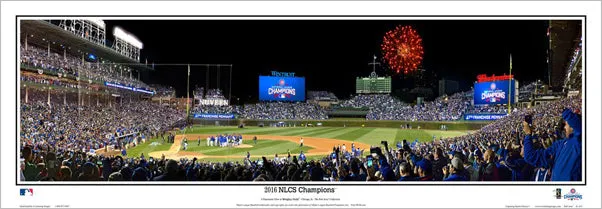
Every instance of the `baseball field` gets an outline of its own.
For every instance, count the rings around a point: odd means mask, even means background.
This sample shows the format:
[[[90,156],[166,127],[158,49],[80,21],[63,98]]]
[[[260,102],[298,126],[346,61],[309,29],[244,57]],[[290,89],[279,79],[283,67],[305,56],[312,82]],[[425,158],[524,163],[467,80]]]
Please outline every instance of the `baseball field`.
[[[459,136],[468,133],[464,131],[450,131],[386,128],[364,127],[251,127],[239,128],[232,126],[195,126],[189,129],[176,132],[175,143],[166,143],[160,137],[152,139],[127,150],[127,156],[138,157],[142,154],[158,158],[164,155],[168,158],[177,159],[185,157],[190,158],[196,157],[202,161],[214,161],[218,162],[229,161],[241,161],[248,151],[251,155],[252,160],[259,159],[263,156],[272,159],[276,153],[283,158],[289,150],[292,155],[297,155],[303,150],[309,159],[320,158],[330,153],[333,146],[346,144],[347,149],[351,149],[351,142],[358,148],[369,150],[370,145],[379,145],[381,141],[386,140],[393,146],[398,141],[405,139],[410,142],[416,139],[422,142],[433,140],[433,135],[437,138]],[[235,147],[223,147],[207,146],[207,136],[214,136],[220,134],[241,134],[243,138],[243,144]],[[183,150],[182,141],[185,137],[188,142],[187,150]],[[302,136],[304,141],[304,145],[302,148],[299,143]],[[255,135],[258,139],[256,143],[252,140]]]

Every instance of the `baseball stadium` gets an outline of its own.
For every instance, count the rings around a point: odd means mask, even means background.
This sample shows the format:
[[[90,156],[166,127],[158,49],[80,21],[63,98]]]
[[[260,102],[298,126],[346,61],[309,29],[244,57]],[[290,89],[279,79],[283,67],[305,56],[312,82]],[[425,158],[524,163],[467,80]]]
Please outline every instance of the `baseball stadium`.
[[[242,23],[225,21],[131,20],[104,20],[96,18],[70,19],[19,19],[18,49],[19,93],[17,122],[20,128],[18,142],[20,182],[113,181],[364,181],[484,181],[489,182],[518,181],[534,183],[549,181],[582,182],[583,138],[582,115],[585,111],[582,102],[582,21],[502,21],[486,26],[468,21],[456,21],[452,24],[427,21],[318,21],[249,21],[257,34],[241,34]],[[432,28],[454,26],[481,29],[482,35],[497,39],[486,27],[524,27],[529,36],[506,40],[518,43],[475,46],[485,52],[460,62],[448,49],[458,47]],[[366,29],[349,38],[356,41],[359,55],[347,58],[344,64],[336,64],[339,54],[352,50],[338,32],[350,34],[354,23]],[[171,35],[154,31],[162,27],[176,30],[198,28],[210,32],[206,34]],[[301,55],[317,49],[321,55]],[[333,72],[324,72],[337,66],[344,70]],[[464,69],[451,73],[460,64]],[[530,42],[545,43],[529,47]],[[290,39],[308,39],[294,43]],[[331,44],[331,48],[315,48]],[[233,38],[234,31],[241,37]]]

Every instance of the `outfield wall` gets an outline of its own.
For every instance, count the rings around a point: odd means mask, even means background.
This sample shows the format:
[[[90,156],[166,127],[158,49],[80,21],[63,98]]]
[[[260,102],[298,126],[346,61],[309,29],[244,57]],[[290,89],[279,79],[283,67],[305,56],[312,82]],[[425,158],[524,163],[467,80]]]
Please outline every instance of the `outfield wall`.
[[[315,126],[319,123],[324,127],[362,127],[363,124],[366,127],[377,127],[400,128],[401,125],[410,124],[414,130],[419,126],[423,129],[439,130],[442,125],[446,125],[448,130],[477,130],[492,122],[484,122],[480,121],[476,122],[468,121],[447,121],[443,122],[435,121],[436,122],[428,121],[396,121],[380,120],[376,121],[358,120],[254,120],[242,119],[222,120],[200,119],[193,119],[193,124],[212,126],[216,125],[223,126],[236,126],[242,123],[246,126],[257,126],[262,124],[266,127],[281,122],[288,126],[301,126],[308,123]]]

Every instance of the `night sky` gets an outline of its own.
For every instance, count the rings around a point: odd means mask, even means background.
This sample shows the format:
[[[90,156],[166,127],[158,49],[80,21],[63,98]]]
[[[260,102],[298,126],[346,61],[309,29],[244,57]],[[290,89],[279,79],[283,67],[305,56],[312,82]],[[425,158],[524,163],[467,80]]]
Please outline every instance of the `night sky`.
[[[460,21],[446,20],[439,21],[359,20],[192,20],[147,21],[133,20],[123,21],[107,20],[107,34],[112,34],[112,26],[119,26],[135,35],[144,45],[140,62],[147,59],[149,63],[221,63],[233,64],[232,96],[246,102],[257,100],[258,75],[269,75],[271,71],[294,72],[299,76],[306,77],[306,90],[326,90],[334,92],[339,98],[347,98],[355,92],[355,77],[368,76],[373,68],[368,65],[374,53],[381,58],[380,46],[384,33],[398,25],[409,25],[418,31],[423,40],[424,56],[422,67],[426,73],[432,75],[430,81],[420,81],[414,76],[393,75],[393,89],[412,89],[419,83],[431,82],[443,78],[459,81],[461,90],[469,90],[478,74],[502,74],[508,72],[510,52],[513,57],[513,73],[522,85],[534,80],[547,78],[546,52],[547,48],[546,21],[519,20],[513,21],[489,20]],[[156,66],[154,71],[143,73],[142,80],[150,84],[155,83],[174,86],[180,96],[186,96],[186,66]],[[206,67],[192,67],[190,86],[205,86]],[[220,87],[228,90],[228,68],[222,68]],[[392,74],[384,65],[376,68],[379,75]],[[210,87],[216,87],[216,68],[212,68]]]

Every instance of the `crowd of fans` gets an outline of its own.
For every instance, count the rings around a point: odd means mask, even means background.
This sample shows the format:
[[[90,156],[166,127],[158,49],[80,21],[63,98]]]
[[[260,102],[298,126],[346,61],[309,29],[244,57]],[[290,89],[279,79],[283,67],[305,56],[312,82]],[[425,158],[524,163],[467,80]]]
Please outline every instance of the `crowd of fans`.
[[[214,98],[225,99],[225,98],[221,89],[207,89],[207,91],[205,95],[205,98]]]
[[[46,92],[36,91],[30,91],[28,104],[21,100],[20,110],[20,147],[30,147],[33,153],[50,152],[88,152],[110,146],[114,148],[124,148],[152,136],[156,136],[161,132],[168,130],[173,124],[185,118],[182,112],[145,101],[124,102],[120,104],[116,104],[111,107],[105,106],[97,106],[77,105],[76,98],[69,97],[68,105],[63,103],[63,99],[57,100],[51,99],[49,105]],[[52,92],[51,97],[56,98],[62,98],[62,96]]]
[[[246,104],[239,113],[242,118],[249,119],[271,120],[288,119],[315,120],[321,120],[328,119],[326,111],[317,104],[299,102],[296,103],[268,102],[263,103],[251,104]]]
[[[493,105],[495,106],[471,106],[466,109],[466,113],[479,114],[505,114],[509,111],[508,110],[507,106],[497,105]]]
[[[26,50],[24,46],[21,46],[21,51],[20,55],[21,63],[25,65],[50,71],[54,73],[60,73],[66,76],[68,75],[77,77],[82,76],[85,78],[105,82],[105,81],[110,82],[133,86],[139,88],[149,88],[149,86],[142,82],[134,78],[131,78],[129,72],[125,75],[121,75],[121,72],[116,65],[111,65],[104,63],[97,63],[87,62],[77,57],[69,55],[65,57],[57,53],[53,52],[47,53],[49,51],[35,46],[29,45]]]
[[[404,103],[389,95],[358,95],[348,100],[342,102],[340,106],[343,108],[368,108],[369,112],[366,116],[366,120],[395,120],[418,121],[444,121],[461,120],[463,115],[467,113],[478,114],[488,113],[503,114],[507,113],[508,109],[504,105],[482,106],[472,105],[473,90],[456,93],[450,96],[442,96],[437,98],[433,101],[424,102],[423,104],[415,105]],[[534,82],[519,88],[519,101],[529,100],[532,96],[536,86]]]
[[[192,112],[194,113],[211,114],[239,114],[241,111],[241,106],[229,105],[198,105],[193,108]]]
[[[399,103],[401,105],[392,105],[378,106],[371,108],[366,117],[369,120],[395,120],[418,121],[441,121],[458,120],[462,118],[462,116],[471,105],[470,98],[466,96],[466,92],[462,92],[449,96],[444,96],[436,98],[434,101],[428,102],[418,105],[407,105]]]
[[[519,101],[529,101],[532,97],[535,92],[537,85],[536,85],[537,83],[536,82],[532,82],[519,88]]]
[[[394,120],[417,121],[448,121],[461,120],[464,114],[468,113],[475,114],[504,114],[508,112],[507,107],[501,105],[487,106],[475,106],[471,103],[473,94],[473,90],[457,93],[450,96],[442,96],[437,98],[433,101],[429,101],[418,105],[413,105],[402,102],[396,98],[385,94],[379,94],[357,95],[348,100],[342,101],[338,108],[340,109],[351,108],[360,109],[365,108],[369,111],[366,116],[366,120]],[[237,114],[247,119],[327,119],[327,109],[314,104],[304,103],[279,103],[268,103],[248,104],[243,107],[226,105],[222,106],[206,105],[199,105],[194,108],[192,112],[199,113],[228,114]],[[313,98],[329,96],[331,93],[324,91],[316,91]],[[531,90],[536,85],[530,84],[520,88],[523,92]]]
[[[325,101],[338,101],[338,99],[334,93],[327,91],[309,91],[307,92],[308,100]]]
[[[471,105],[470,101],[471,97],[466,96],[471,92],[462,92],[449,96],[444,96],[436,98],[436,100],[417,105],[412,105],[404,103],[389,95],[375,94],[377,95],[358,95],[341,103],[341,107],[365,108],[366,107],[370,109],[366,117],[367,120],[396,120],[419,121],[436,121],[457,120],[461,119],[462,116]]]
[[[22,180],[33,181],[202,181],[544,181],[557,180],[580,181],[580,158],[568,161],[577,163],[562,164],[568,156],[575,159],[576,155],[563,154],[556,142],[565,143],[559,140],[574,138],[580,143],[580,116],[581,100],[577,98],[565,98],[530,108],[518,109],[511,114],[472,133],[460,137],[434,139],[429,142],[400,143],[395,147],[375,146],[369,150],[373,158],[367,158],[353,146],[348,150],[342,146],[333,147],[332,154],[308,161],[304,154],[272,159],[265,158],[254,160],[247,157],[236,162],[215,163],[183,158],[178,161],[165,159],[155,159],[143,157],[99,156],[91,154],[87,151],[111,145],[121,146],[114,138],[133,133],[146,136],[157,135],[153,131],[165,127],[178,118],[171,118],[179,114],[169,109],[140,101],[113,108],[66,105],[48,105],[42,102],[21,104],[21,116]],[[257,111],[279,110],[274,112],[296,115],[297,111],[292,103],[261,103],[250,107],[264,110]],[[533,124],[527,136],[523,123],[525,115],[532,115]],[[34,95],[29,98],[44,101],[45,95]],[[566,107],[578,114],[562,112]],[[567,133],[569,124],[573,133]],[[547,151],[534,151],[547,147]],[[292,111],[281,110],[292,107]],[[287,114],[279,117],[293,117]],[[447,101],[457,98],[450,96]],[[562,118],[565,122],[558,122]],[[563,160],[553,161],[558,158]]]
[[[247,119],[272,120],[285,119],[316,120],[322,120],[328,118],[326,110],[318,105],[309,103],[291,103],[265,102],[267,103],[247,104],[243,106],[233,105],[225,105],[221,106],[217,105],[198,105],[193,108],[193,113],[216,114],[237,114],[240,118]]]
[[[195,98],[199,99],[204,98],[204,88],[202,87],[198,87],[197,85],[193,91],[194,98]]]
[[[369,94],[365,95],[357,95],[350,99],[345,101],[341,102],[341,107],[351,107],[355,108],[370,107],[368,108],[377,107],[375,108],[382,107],[389,107],[387,106],[395,107],[406,106],[406,104],[393,97],[389,95],[383,94]]]
[[[581,100],[577,99],[566,98],[561,100],[540,105],[530,109],[521,109],[506,117],[488,125],[474,133],[449,139],[440,139],[427,143],[415,145],[411,148],[414,154],[423,155],[430,153],[435,149],[435,156],[449,156],[449,159],[438,157],[446,162],[455,157],[459,157],[469,180],[528,181],[535,180],[536,174],[547,173],[543,177],[549,180],[551,166],[538,167],[525,162],[522,142],[524,138],[522,123],[524,115],[532,115],[534,123],[536,124],[534,132],[538,139],[534,144],[539,148],[549,148],[553,143],[561,138],[569,138],[563,134],[564,125],[558,123],[563,108],[569,108],[579,113],[581,105]],[[442,166],[446,164],[433,160],[433,178],[442,180]],[[478,173],[484,170],[486,173]]]
[[[155,90],[155,96],[162,97],[175,97],[175,90],[172,86],[154,85],[149,85],[151,88]]]

